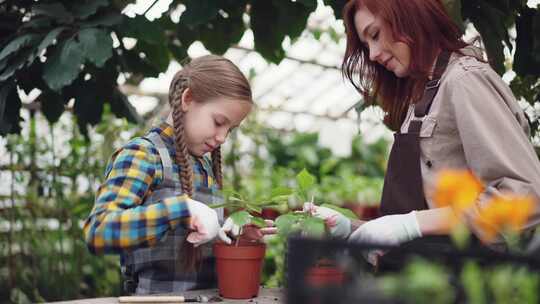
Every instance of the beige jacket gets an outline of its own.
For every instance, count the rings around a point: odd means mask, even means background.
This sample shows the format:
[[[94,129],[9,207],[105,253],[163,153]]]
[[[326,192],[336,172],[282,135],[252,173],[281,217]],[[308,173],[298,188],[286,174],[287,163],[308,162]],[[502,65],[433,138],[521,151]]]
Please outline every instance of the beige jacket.
[[[487,199],[494,194],[509,192],[533,196],[537,204],[535,211],[524,229],[532,228],[540,223],[540,162],[529,140],[529,128],[525,117],[510,89],[503,81],[489,66],[473,57],[475,49],[467,48],[462,50],[468,57],[454,53],[442,78],[438,93],[435,97],[429,113],[424,119],[420,135],[421,165],[425,196],[429,207],[435,208],[431,195],[434,185],[436,174],[439,170],[447,168],[458,169],[469,169],[486,184],[486,189],[474,207],[470,209],[466,216],[470,226],[477,236],[480,232],[474,224],[472,220]],[[406,133],[411,119],[414,115],[414,106],[410,107],[406,120],[401,128],[401,132]]]

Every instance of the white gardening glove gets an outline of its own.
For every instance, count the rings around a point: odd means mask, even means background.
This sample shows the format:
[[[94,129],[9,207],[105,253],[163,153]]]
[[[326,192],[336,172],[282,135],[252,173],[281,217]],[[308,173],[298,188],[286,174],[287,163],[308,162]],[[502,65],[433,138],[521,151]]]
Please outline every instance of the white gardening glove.
[[[193,231],[188,234],[187,241],[194,244],[195,247],[210,241],[216,237],[220,227],[217,212],[205,204],[195,200],[188,198],[186,203],[191,216],[188,228]]]
[[[229,217],[218,231],[218,235],[219,239],[228,244],[232,244],[232,240],[229,235],[236,238],[241,234],[245,236],[247,239],[254,240],[258,240],[262,239],[264,235],[273,234],[277,233],[277,229],[274,225],[274,222],[271,220],[265,220],[267,227],[265,228],[260,228],[254,225],[250,224],[245,225],[243,228],[238,225],[234,223],[233,219]]]
[[[345,216],[339,212],[335,210],[326,207],[318,206],[310,202],[305,202],[303,206],[303,212],[308,212],[312,215],[324,220],[326,225],[329,229],[329,231],[332,237],[340,239],[344,239],[348,237],[351,231],[351,221]]]
[[[353,232],[349,237],[349,241],[352,242],[376,244],[395,246],[422,236],[416,215],[416,211],[411,212],[406,214],[388,215],[366,222]],[[376,265],[378,257],[384,254],[384,251],[380,250],[373,250],[367,253],[367,259],[371,264]]]

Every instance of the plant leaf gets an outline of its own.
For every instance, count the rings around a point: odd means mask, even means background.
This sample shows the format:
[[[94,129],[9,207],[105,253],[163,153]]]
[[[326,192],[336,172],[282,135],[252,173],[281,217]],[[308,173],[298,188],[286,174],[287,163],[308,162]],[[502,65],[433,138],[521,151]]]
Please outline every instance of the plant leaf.
[[[122,118],[122,117],[126,118],[129,122],[137,124],[142,124],[144,121],[142,117],[138,114],[135,108],[129,101],[123,93],[119,91],[118,86],[113,89],[112,97],[108,100],[111,106],[111,111],[118,117]]]
[[[284,196],[288,196],[292,194],[293,194],[293,190],[291,188],[285,187],[277,187],[271,190],[271,197]]]
[[[55,52],[50,59],[46,61],[44,69],[43,78],[44,80],[50,88],[56,91],[60,90],[63,87],[73,82],[79,74],[81,70],[81,66],[84,61],[84,49],[82,49],[81,44],[76,39],[71,38],[54,51]]]
[[[307,191],[315,184],[315,177],[313,176],[304,168],[301,172],[297,174],[296,179],[301,197],[304,201],[308,201],[307,195]]]
[[[259,213],[263,212],[262,211],[262,208],[254,204],[250,203],[246,203],[245,205],[247,209],[251,210],[249,211],[253,211]]]
[[[251,217],[247,211],[241,210],[243,211],[238,211],[230,215],[230,216],[235,224],[241,227],[251,222]]]
[[[80,23],[81,28],[86,28],[99,26],[103,26],[105,27],[118,25],[123,23],[124,19],[129,19],[126,16],[119,13],[112,11],[114,12],[104,10],[101,14],[101,12],[93,16],[86,21]]]
[[[39,44],[37,54],[35,55],[39,56],[44,49],[45,49],[54,42],[54,41],[62,31],[66,29],[65,27],[58,27],[48,33]]]
[[[160,72],[165,72],[169,64],[171,56],[168,49],[164,43],[156,44],[151,44],[145,41],[138,41],[135,49],[142,52],[146,55],[146,59]]]
[[[20,115],[20,109],[22,104],[14,82],[13,81],[3,82],[0,91],[0,135],[4,136],[8,134],[15,133],[20,133],[21,128],[19,124],[21,120]]]
[[[38,40],[39,39],[39,35],[35,34],[27,34],[18,37],[12,40],[8,45],[4,47],[0,53],[0,60],[4,59],[6,57],[16,51],[18,51],[24,47],[28,45],[32,44]]]
[[[22,68],[26,65],[27,61],[27,60],[33,52],[34,50],[31,48],[29,48],[24,50],[16,52],[14,59],[11,59],[4,70],[0,75],[0,81],[4,81],[13,76],[16,71]]]
[[[287,235],[291,232],[293,231],[293,225],[297,222],[297,218],[295,215],[291,214],[285,214],[276,218],[275,223],[275,224],[278,229],[278,233],[281,235]]]
[[[182,14],[180,18],[180,22],[188,26],[192,27],[207,23],[216,17],[219,11],[219,7],[217,5],[218,1],[212,0],[187,0],[183,2],[186,7],[186,11]]]
[[[522,10],[521,14],[516,19],[516,51],[514,55],[513,68],[516,73],[521,76],[531,75],[534,76],[540,76],[540,58],[535,58],[535,52],[534,48],[535,38],[535,32],[533,28],[535,16],[540,16],[536,9],[527,8]]]
[[[145,16],[138,15],[133,18],[125,18],[118,28],[122,35],[123,36],[131,37],[140,40],[150,43],[154,45],[158,45],[162,44],[165,39],[164,32],[160,25],[160,21],[156,21],[150,22]]]
[[[327,5],[331,6],[334,12],[335,18],[338,19],[342,19],[342,11],[347,1],[348,0],[323,0],[324,4]]]
[[[42,15],[50,17],[59,21],[63,23],[70,23],[73,21],[73,17],[66,9],[61,3],[55,3],[51,4],[36,4],[32,6],[32,13],[36,15]]]
[[[74,111],[75,115],[77,116],[77,120],[80,126],[89,124],[92,125],[96,125],[101,119],[103,111],[103,105],[104,101],[97,95],[98,89],[94,82],[90,81],[86,81],[77,86],[77,90],[75,98]]]
[[[472,1],[466,1],[462,3],[463,7],[464,16],[470,19],[474,24],[479,33],[481,34],[490,63],[494,70],[501,75],[505,72],[504,61],[504,48],[503,41],[511,48],[507,29],[504,23],[505,14],[485,1],[483,0],[476,0]]]
[[[308,217],[303,221],[302,226],[302,230],[306,235],[314,237],[320,237],[324,236],[326,232],[326,228],[325,224],[323,220],[317,217]]]
[[[252,218],[251,216],[251,223],[261,228],[267,227],[266,226],[266,222],[261,218],[253,216]]]
[[[281,45],[285,36],[285,32],[278,30],[274,27],[270,27],[268,22],[272,20],[274,24],[278,25],[279,23],[275,22],[279,19],[279,13],[276,7],[272,3],[272,1],[266,0],[256,0],[252,2],[250,21],[254,36],[255,50],[261,54],[266,59],[277,64],[284,58],[285,53]]]
[[[62,99],[62,96],[51,90],[47,90],[40,95],[39,99],[41,103],[41,110],[44,115],[51,124],[55,124],[63,113],[65,109],[65,105]]]
[[[461,0],[444,0],[443,2],[445,6],[447,11],[455,23],[455,24],[459,26],[462,32],[465,32],[464,24],[463,19],[461,13]]]
[[[341,213],[341,214],[350,219],[357,220],[358,218],[358,217],[355,213],[350,210],[346,208],[344,208],[334,205],[325,203],[325,204],[320,205],[323,207],[326,207],[334,210]]]
[[[93,28],[87,28],[81,30],[78,34],[79,40],[82,48],[85,52],[85,56],[89,61],[93,63],[98,67],[102,67],[105,63],[112,55],[112,46],[113,42],[111,37],[109,33],[103,29]]]
[[[78,3],[77,5],[73,6],[73,12],[77,18],[81,19],[85,19],[90,16],[96,13],[97,10],[101,7],[107,6],[110,2],[106,0],[93,0],[91,1],[87,1],[83,3]]]

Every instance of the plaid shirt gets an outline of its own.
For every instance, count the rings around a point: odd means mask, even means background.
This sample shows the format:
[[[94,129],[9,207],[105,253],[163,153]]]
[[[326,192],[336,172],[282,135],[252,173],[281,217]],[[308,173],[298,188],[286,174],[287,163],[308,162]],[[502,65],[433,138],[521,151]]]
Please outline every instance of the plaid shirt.
[[[143,202],[163,180],[163,169],[157,149],[148,140],[141,138],[135,138],[113,154],[105,173],[106,179],[97,192],[95,204],[89,216],[85,221],[83,229],[87,245],[92,253],[118,253],[135,248],[152,246],[169,231],[181,225],[185,226],[188,222],[190,214],[185,202],[187,195],[168,197],[157,203],[146,206]],[[194,158],[193,163],[194,189],[200,186],[209,187],[213,186],[211,163],[208,158]],[[158,127],[154,128],[148,132],[157,132],[168,146],[174,147],[173,142],[173,128],[165,122]],[[178,166],[174,165],[174,173],[178,175]],[[169,150],[170,154],[174,157],[174,150]]]

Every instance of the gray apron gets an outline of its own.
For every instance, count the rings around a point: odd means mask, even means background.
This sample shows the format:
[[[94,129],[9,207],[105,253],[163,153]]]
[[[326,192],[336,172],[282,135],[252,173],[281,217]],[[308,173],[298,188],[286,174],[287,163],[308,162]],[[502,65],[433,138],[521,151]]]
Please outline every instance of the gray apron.
[[[170,230],[152,247],[139,248],[122,254],[121,261],[124,280],[124,288],[127,293],[145,294],[177,292],[182,291],[215,287],[216,283],[215,268],[215,260],[213,256],[211,242],[200,246],[202,253],[202,263],[196,272],[189,272],[183,269],[183,258],[180,253],[188,232],[185,228],[179,226],[174,230]],[[175,173],[172,152],[175,147],[168,146],[158,133],[150,132],[143,138],[151,142],[159,152],[164,174],[162,183],[144,200],[143,205],[150,205],[172,196],[177,196],[182,194],[178,173]],[[217,184],[209,188],[205,181],[203,185],[195,187],[192,199],[208,204],[217,204],[222,202],[218,192]],[[223,223],[223,208],[216,209],[220,223]],[[200,163],[201,167],[211,173],[211,165],[207,163]]]

